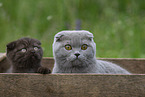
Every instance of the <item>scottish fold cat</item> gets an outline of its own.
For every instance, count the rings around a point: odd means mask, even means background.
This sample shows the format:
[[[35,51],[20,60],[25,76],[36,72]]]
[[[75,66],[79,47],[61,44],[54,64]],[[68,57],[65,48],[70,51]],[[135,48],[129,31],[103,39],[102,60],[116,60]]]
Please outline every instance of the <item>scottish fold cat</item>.
[[[7,57],[11,63],[11,67],[8,71],[9,73],[13,72],[11,73],[35,73],[48,74],[52,72],[47,68],[42,66],[41,63],[42,58],[43,54],[43,51],[41,47],[41,42],[39,40],[31,38],[24,37],[24,38],[19,39],[15,41],[13,41],[7,44]]]
[[[97,73],[117,74],[131,74],[126,70],[117,65],[110,62],[100,60],[96,60],[96,45],[93,39],[93,34],[88,31],[82,30],[74,31],[62,31],[56,34],[54,38],[53,49],[53,53],[55,62],[54,67],[52,73]]]

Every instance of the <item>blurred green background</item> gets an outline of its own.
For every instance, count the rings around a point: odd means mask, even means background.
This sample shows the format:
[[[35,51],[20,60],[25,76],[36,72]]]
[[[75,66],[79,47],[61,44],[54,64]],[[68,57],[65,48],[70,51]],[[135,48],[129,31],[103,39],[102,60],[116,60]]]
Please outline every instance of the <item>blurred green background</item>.
[[[58,32],[62,30],[76,30],[76,21],[81,21],[81,29],[91,31],[94,35],[94,39],[96,43],[97,47],[96,56],[106,58],[145,58],[145,0],[0,0],[0,52],[5,52],[6,44],[17,39],[25,36],[35,38],[41,41],[44,52],[44,57],[53,57],[52,50],[52,46],[54,35]]]

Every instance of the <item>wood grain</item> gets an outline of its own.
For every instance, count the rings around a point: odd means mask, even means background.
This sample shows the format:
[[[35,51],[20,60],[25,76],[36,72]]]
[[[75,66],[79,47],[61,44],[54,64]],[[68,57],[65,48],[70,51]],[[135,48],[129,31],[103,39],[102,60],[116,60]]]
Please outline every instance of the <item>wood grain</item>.
[[[144,97],[145,93],[145,75],[107,75],[87,74],[52,74],[48,75],[32,74],[0,74],[0,93],[1,97]]]
[[[48,74],[44,75],[32,73],[26,74],[28,73],[20,73],[22,74],[16,73],[10,73],[8,74],[4,73],[0,73],[0,97],[144,97],[145,93],[145,59],[137,59],[107,58],[102,58],[99,60],[104,60],[119,64],[121,67],[125,68],[133,73],[137,73],[136,74],[126,75],[119,75],[99,74]],[[48,67],[51,69],[53,68],[54,60],[53,58],[43,58],[42,63],[44,67]],[[10,66],[8,59],[3,57],[4,58],[0,61],[0,70],[6,70],[6,68],[1,68],[2,67],[6,67]]]
[[[96,59],[103,60],[115,63],[126,69],[132,73],[137,74],[145,74],[145,58],[98,58]],[[45,67],[47,67],[51,69],[52,70],[54,63],[54,59],[49,57],[44,57],[42,60],[42,65]],[[7,58],[6,57],[4,58],[3,56],[3,60],[0,61],[0,72],[2,73],[7,70],[10,66],[10,64]]]

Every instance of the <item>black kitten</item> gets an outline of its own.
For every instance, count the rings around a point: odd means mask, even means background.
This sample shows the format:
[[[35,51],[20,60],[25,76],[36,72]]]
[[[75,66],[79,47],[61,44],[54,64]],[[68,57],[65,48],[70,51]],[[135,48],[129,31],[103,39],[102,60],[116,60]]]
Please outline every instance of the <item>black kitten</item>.
[[[52,72],[47,68],[41,66],[41,60],[43,55],[43,51],[40,45],[41,45],[41,42],[38,40],[30,38],[23,38],[19,39],[8,44],[7,45],[7,56],[10,61],[11,61],[12,65],[12,72],[15,73],[38,73],[47,74]]]

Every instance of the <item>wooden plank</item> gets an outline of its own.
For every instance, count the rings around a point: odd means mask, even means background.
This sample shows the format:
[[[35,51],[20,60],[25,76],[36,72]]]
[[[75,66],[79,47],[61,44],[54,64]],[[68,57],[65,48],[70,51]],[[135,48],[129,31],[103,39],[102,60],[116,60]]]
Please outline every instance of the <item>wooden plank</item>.
[[[145,74],[145,58],[96,58],[98,59],[112,62],[117,64],[126,69],[132,73],[137,74]],[[0,71],[1,73],[5,71],[6,71],[7,68],[10,67],[10,63],[8,61],[6,57],[3,57],[1,61],[0,62]],[[54,59],[49,57],[44,57],[42,61],[43,66],[46,67],[50,68],[52,70],[54,62]]]
[[[48,68],[52,70],[54,65],[54,59],[49,57],[44,57],[42,61],[42,64],[43,66]]]
[[[107,75],[87,74],[52,74],[48,75],[32,74],[0,74],[0,93],[1,97],[107,97],[144,97],[145,93],[145,75]]]

